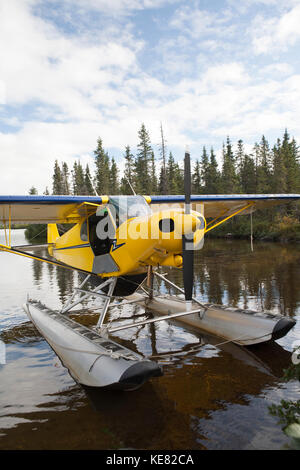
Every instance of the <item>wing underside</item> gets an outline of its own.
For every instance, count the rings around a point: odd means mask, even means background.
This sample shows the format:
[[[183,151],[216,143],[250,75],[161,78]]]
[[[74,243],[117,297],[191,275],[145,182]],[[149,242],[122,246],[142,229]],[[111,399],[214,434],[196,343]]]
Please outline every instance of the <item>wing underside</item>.
[[[191,195],[191,203],[192,209],[202,213],[204,208],[204,214],[206,218],[226,217],[235,213],[235,212],[239,212],[235,215],[242,215],[249,214],[256,210],[270,208],[277,205],[300,201],[300,194],[268,194],[260,195],[254,194],[244,195]],[[153,211],[184,206],[184,195],[174,196],[151,196],[151,207]]]
[[[109,202],[109,196],[0,196],[0,221],[5,225],[16,223],[40,224],[55,223],[76,223],[83,217],[90,215],[101,205]],[[263,195],[251,194],[249,195],[192,195],[191,198],[192,209],[200,212],[204,212],[205,218],[225,217],[236,212],[240,215],[248,214],[258,209],[262,209],[269,208],[276,205],[300,201],[300,194],[273,194]],[[184,203],[184,195],[152,196],[147,198],[151,205],[152,210],[155,211],[170,208],[183,207]]]
[[[98,206],[108,201],[108,197],[104,196],[99,197],[87,196],[0,196],[0,221],[6,225],[9,223],[41,224],[54,223],[76,223],[82,217],[87,216],[91,213],[95,212]]]

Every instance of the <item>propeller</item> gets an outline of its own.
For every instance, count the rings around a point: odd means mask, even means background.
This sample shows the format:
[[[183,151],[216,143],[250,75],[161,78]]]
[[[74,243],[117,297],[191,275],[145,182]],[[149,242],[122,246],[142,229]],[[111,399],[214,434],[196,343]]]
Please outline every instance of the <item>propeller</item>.
[[[192,300],[193,282],[194,272],[194,255],[193,236],[183,233],[182,236],[182,247],[183,269],[183,276],[184,290],[187,309],[188,310],[191,308]],[[185,152],[184,165],[184,182],[185,204],[185,214],[190,214],[191,210],[190,208],[191,194],[191,175],[190,154],[187,148]]]

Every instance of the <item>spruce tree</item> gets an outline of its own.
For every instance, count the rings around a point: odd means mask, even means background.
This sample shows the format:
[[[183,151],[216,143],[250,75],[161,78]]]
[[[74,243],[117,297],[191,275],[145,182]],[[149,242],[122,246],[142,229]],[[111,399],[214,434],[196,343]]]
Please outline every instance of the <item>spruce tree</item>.
[[[281,142],[278,138],[276,144],[273,148],[273,153],[272,166],[273,168],[272,183],[273,193],[287,193],[287,173],[283,156],[284,155],[281,148]]]
[[[142,194],[150,194],[151,190],[151,179],[149,178],[150,172],[149,173],[150,162],[152,158],[152,151],[150,139],[149,135],[143,122],[138,133],[139,141],[137,148],[138,149],[136,158],[135,163],[135,174],[136,178],[135,180],[136,192]]]
[[[207,191],[209,183],[209,161],[207,153],[205,146],[204,145],[201,159],[201,177],[202,189],[204,194],[207,194]]]
[[[62,179],[63,193],[64,195],[68,195],[70,194],[69,177],[69,173],[68,166],[66,162],[63,162],[62,165],[61,174],[62,172]]]
[[[269,145],[264,135],[263,134],[260,144],[258,148],[258,159],[256,171],[257,175],[256,182],[257,180],[257,186],[256,191],[260,194],[267,193],[271,193],[270,177],[271,179],[271,165],[270,161],[271,159]]]
[[[61,168],[60,168],[57,160],[55,160],[54,169],[53,180],[52,193],[55,195],[62,195],[64,191],[63,175],[62,174]]]
[[[223,143],[223,150],[222,155],[223,155],[222,178],[222,192],[225,194],[235,194],[238,190],[238,182],[235,167],[235,160],[233,152],[231,143],[229,137],[227,137],[226,148]]]
[[[251,156],[245,154],[243,160],[243,162],[240,168],[239,176],[241,188],[242,193],[247,194],[252,194],[256,193],[256,172],[254,159],[250,157]]]
[[[295,169],[294,184],[292,185],[293,189],[293,192],[298,193],[300,192],[300,162],[299,149],[296,142],[294,138],[293,138],[290,144],[290,148],[292,157],[293,165]]]
[[[38,193],[37,189],[33,186],[29,189],[29,195],[37,195]]]
[[[220,183],[221,184],[220,178],[220,174],[217,161],[213,148],[211,148],[210,157],[208,168],[208,170],[206,194],[219,194],[221,191]]]
[[[85,169],[84,176],[84,181],[85,193],[83,194],[90,195],[95,195],[95,193],[92,182],[92,178],[90,172],[88,164],[87,164]]]
[[[125,153],[124,157],[125,161],[124,175],[121,180],[121,189],[120,187],[121,194],[126,195],[131,195],[135,189],[135,179],[134,156],[131,152],[130,147],[128,144],[125,148]]]
[[[192,190],[193,194],[202,194],[201,177],[201,166],[199,161],[197,158],[192,174]]]
[[[299,188],[299,173],[298,154],[297,149],[294,142],[290,142],[290,138],[286,128],[282,142],[281,149],[281,153],[282,159],[284,163],[286,171],[286,189],[288,193],[296,193]]]
[[[184,190],[184,183],[183,172],[181,172],[180,168],[177,162],[175,162],[172,152],[170,152],[167,164],[167,176],[168,190],[170,194],[183,194]]]
[[[110,171],[110,187],[109,189],[111,194],[114,195],[118,195],[119,193],[119,185],[118,172],[118,168],[114,158],[112,156]]]
[[[109,194],[110,178],[110,163],[108,154],[104,151],[101,138],[98,138],[97,143],[97,147],[95,151],[94,150],[96,169],[96,190],[99,195],[104,195]]]
[[[237,143],[237,150],[235,154],[235,162],[236,172],[238,187],[239,191],[243,192],[242,188],[241,175],[242,169],[244,164],[245,156],[244,146],[243,142],[240,138]]]
[[[167,182],[167,172],[166,151],[166,143],[163,132],[162,123],[160,127],[161,135],[160,154],[162,163],[160,171],[159,184],[159,193],[165,195],[166,195],[168,191]]]
[[[156,173],[156,169],[154,152],[152,151],[151,155],[150,166],[150,183],[149,192],[154,195],[157,194],[158,187],[158,183]]]
[[[85,193],[85,183],[84,172],[81,164],[78,160],[78,163],[74,162],[72,174],[73,180],[73,194],[76,195],[84,195]]]

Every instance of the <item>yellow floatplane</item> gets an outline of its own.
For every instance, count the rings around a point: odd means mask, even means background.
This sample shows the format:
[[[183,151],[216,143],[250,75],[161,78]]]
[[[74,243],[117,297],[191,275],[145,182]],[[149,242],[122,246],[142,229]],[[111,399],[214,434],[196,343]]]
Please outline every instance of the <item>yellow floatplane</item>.
[[[110,338],[111,333],[143,324],[165,320],[174,320],[241,345],[249,345],[281,338],[294,326],[295,322],[282,316],[202,303],[199,299],[193,297],[193,267],[194,251],[202,248],[205,234],[236,215],[249,214],[256,210],[300,199],[300,194],[238,195],[191,195],[190,155],[185,153],[185,195],[159,196],[0,196],[0,216],[6,231],[6,243],[0,245],[0,250],[78,271],[87,275],[60,312],[52,311],[43,305],[28,299],[23,309],[78,382],[87,386],[126,389],[134,389],[151,377],[161,375],[162,371],[159,365],[124,347]],[[32,252],[36,245],[11,246],[11,227],[13,223],[48,224],[47,245],[49,257],[42,257]],[[104,321],[110,307],[121,306],[136,302],[155,313],[154,318],[114,327]],[[72,308],[91,296],[100,298],[98,322],[92,330],[69,318],[67,314]],[[180,288],[159,271],[160,266],[182,268],[184,289]],[[160,293],[153,295],[155,278],[178,290],[179,296],[164,295]],[[71,228],[60,236],[56,224],[72,224]],[[91,279],[94,287],[86,289]]]

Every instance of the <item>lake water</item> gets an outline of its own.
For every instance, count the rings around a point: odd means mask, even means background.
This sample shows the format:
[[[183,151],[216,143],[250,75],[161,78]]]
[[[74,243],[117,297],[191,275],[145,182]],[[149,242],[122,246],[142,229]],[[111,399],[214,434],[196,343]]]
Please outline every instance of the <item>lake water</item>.
[[[207,240],[203,250],[195,255],[195,295],[206,301],[280,313],[298,320],[296,326],[283,338],[272,343],[249,348],[244,348],[231,344],[216,346],[219,339],[188,330],[179,325],[162,322],[119,332],[114,338],[135,350],[154,357],[164,367],[164,376],[153,379],[135,392],[88,391],[74,381],[48,344],[29,321],[22,308],[27,296],[40,300],[52,309],[59,309],[79,282],[78,275],[70,271],[7,253],[0,253],[0,353],[5,354],[5,363],[0,365],[0,449],[230,449],[293,449],[293,443],[283,432],[277,418],[271,415],[268,406],[280,403],[280,399],[299,400],[299,381],[282,382],[283,370],[291,365],[292,344],[300,335],[300,245],[272,243],[254,243],[253,254],[247,241]],[[94,325],[97,320],[94,302],[77,307],[73,318],[87,325]],[[146,316],[139,307],[123,306],[122,317],[138,314],[140,319]],[[14,230],[12,238],[13,245],[26,243],[23,230]],[[168,277],[178,284],[182,284],[182,272],[173,269]],[[121,312],[114,308],[110,319],[117,319]]]

